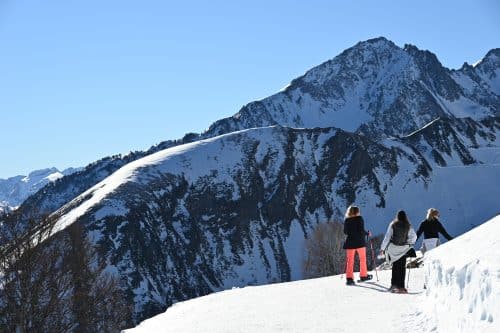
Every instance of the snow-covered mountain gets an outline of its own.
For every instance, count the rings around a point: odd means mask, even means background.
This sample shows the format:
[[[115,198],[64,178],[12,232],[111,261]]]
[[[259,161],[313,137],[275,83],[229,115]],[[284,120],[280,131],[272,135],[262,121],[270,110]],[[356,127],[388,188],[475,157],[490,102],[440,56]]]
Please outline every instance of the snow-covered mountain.
[[[133,329],[126,330],[125,333],[168,332],[341,332],[363,331],[368,332],[410,332],[414,333],[441,332],[500,332],[500,279],[497,271],[500,266],[500,254],[497,237],[500,232],[500,215],[483,225],[440,247],[427,253],[424,268],[411,269],[408,296],[384,292],[390,285],[390,271],[378,272],[380,280],[360,284],[356,287],[346,287],[343,279],[339,276],[231,290],[176,304],[164,313],[145,321]],[[423,290],[424,281],[427,281],[427,289]]]
[[[302,76],[294,80],[282,91],[260,101],[250,103],[244,107],[234,116],[218,121],[211,126],[208,133],[221,134],[246,128],[276,125],[295,127],[335,127],[375,137],[396,136],[407,135],[439,117],[469,117],[477,120],[485,116],[500,115],[500,98],[499,94],[500,70],[500,49],[492,50],[474,67],[465,64],[461,70],[449,70],[442,65],[434,54],[428,51],[423,51],[412,45],[405,45],[403,49],[384,38],[376,38],[356,44],[336,57],[308,71]]]
[[[372,141],[365,136],[333,128],[297,129],[277,126],[245,130],[164,150],[128,164],[66,205],[55,214],[59,216],[58,229],[77,221],[85,225],[111,269],[121,276],[134,296],[137,318],[145,318],[178,301],[233,287],[302,279],[303,241],[317,223],[340,219],[346,207],[354,201],[361,206],[368,228],[376,232],[382,232],[397,210],[404,207],[416,224],[422,218],[426,209],[434,205],[443,210],[442,216],[451,234],[459,234],[498,213],[498,185],[492,180],[500,178],[500,164],[491,163],[491,157],[500,153],[497,136],[500,118],[493,118],[480,122],[469,119],[442,118],[407,137]]]
[[[203,135],[191,134],[178,141],[167,141],[146,151],[103,159],[74,174],[48,185],[25,201],[21,208],[24,213],[35,210],[56,211],[59,229],[76,222],[83,224],[97,246],[110,271],[120,276],[135,306],[135,320],[140,320],[160,312],[175,302],[238,286],[300,279],[302,275],[303,241],[317,223],[341,218],[346,207],[354,202],[360,205],[368,227],[375,232],[382,232],[397,210],[404,207],[415,224],[422,218],[427,208],[435,206],[441,210],[442,219],[452,234],[462,233],[498,213],[499,190],[495,180],[500,178],[500,106],[497,88],[499,63],[496,50],[491,50],[480,63],[455,70],[445,69],[432,53],[408,45],[401,49],[384,37],[360,43],[295,80],[284,90],[261,101],[249,103],[234,116],[215,122]]]
[[[59,179],[66,175],[69,175],[79,170],[74,168],[70,168],[60,171],[55,167],[46,169],[36,170],[31,172],[26,176],[17,176],[4,179],[0,179],[0,210],[6,210],[10,208],[19,206],[27,197],[39,191],[42,187]]]

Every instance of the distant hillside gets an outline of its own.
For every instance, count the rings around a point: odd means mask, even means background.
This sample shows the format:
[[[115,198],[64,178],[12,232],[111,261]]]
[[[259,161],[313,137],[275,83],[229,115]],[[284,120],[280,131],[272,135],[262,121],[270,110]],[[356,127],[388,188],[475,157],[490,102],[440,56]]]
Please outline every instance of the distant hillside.
[[[0,209],[5,209],[19,206],[26,198],[40,190],[42,187],[63,177],[71,174],[79,170],[79,169],[70,168],[60,171],[56,168],[47,168],[49,169],[44,169],[33,171],[26,176],[17,176],[5,179],[0,179]]]

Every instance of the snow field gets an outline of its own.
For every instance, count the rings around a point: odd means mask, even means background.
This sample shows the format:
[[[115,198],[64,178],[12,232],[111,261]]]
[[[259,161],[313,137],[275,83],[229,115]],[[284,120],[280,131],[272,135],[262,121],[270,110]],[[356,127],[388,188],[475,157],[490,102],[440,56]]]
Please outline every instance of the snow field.
[[[345,285],[345,279],[339,275],[323,278],[253,287],[237,288],[175,304],[164,313],[143,322],[134,329],[126,330],[125,333],[168,332],[188,333],[192,332],[338,332],[368,331],[373,332],[401,332],[402,317],[410,310],[418,295],[423,292],[423,269],[414,269],[410,275],[410,295],[401,295],[385,292],[390,283],[391,271],[378,271],[380,279],[350,287]]]

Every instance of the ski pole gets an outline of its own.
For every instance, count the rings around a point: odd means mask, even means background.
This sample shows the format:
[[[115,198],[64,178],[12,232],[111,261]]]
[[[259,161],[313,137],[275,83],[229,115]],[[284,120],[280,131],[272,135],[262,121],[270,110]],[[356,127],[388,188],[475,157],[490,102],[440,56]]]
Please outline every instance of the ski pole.
[[[411,266],[412,265],[410,261],[409,267],[408,265],[408,270],[407,285],[407,289],[409,289],[409,282],[410,278]]]
[[[372,255],[372,262],[374,266],[374,268],[376,275],[377,281],[378,283],[379,279],[376,265],[374,251],[373,246],[373,242],[371,238],[370,240],[370,244]]]

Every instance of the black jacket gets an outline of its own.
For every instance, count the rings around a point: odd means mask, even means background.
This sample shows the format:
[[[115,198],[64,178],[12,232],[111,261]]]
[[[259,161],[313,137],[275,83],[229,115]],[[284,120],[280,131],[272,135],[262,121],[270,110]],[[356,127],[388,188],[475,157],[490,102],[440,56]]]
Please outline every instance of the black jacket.
[[[453,239],[453,237],[448,234],[438,219],[433,219],[429,220],[425,219],[421,224],[417,232],[417,237],[418,239],[423,232],[424,236],[424,239],[433,238],[439,238],[438,232],[439,233],[441,233],[445,238],[449,240]]]
[[[360,216],[356,216],[354,217],[346,218],[344,222],[344,232],[347,236],[344,245],[343,249],[353,249],[367,246],[366,245],[365,237],[368,233],[364,230],[364,219]]]

